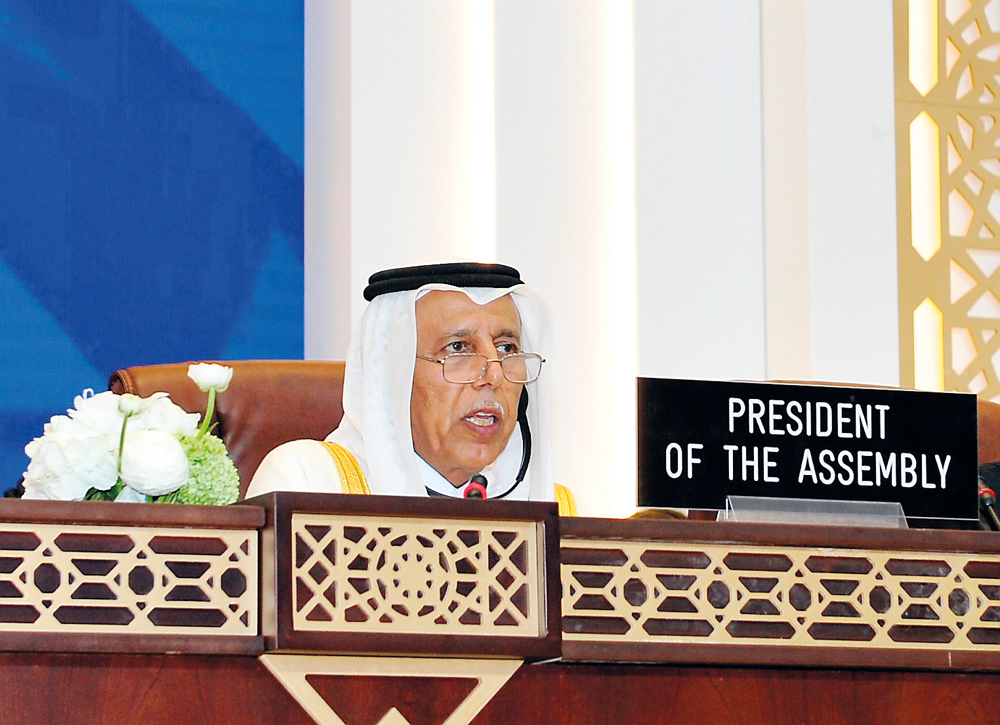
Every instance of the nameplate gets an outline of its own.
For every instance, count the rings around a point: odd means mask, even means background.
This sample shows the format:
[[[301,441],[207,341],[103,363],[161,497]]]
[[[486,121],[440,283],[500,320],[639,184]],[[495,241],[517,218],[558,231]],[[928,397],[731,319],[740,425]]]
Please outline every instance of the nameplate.
[[[974,394],[917,392],[905,390],[790,384],[703,381],[639,378],[637,382],[638,422],[638,506],[723,509],[728,495],[830,500],[900,502],[907,517],[945,519],[977,519],[977,403]]]

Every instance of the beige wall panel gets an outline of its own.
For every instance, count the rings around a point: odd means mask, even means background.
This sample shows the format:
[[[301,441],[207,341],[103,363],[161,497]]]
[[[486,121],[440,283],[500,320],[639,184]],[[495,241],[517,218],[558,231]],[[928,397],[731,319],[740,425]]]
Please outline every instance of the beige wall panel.
[[[767,359],[766,373],[769,378],[806,380],[812,377],[812,355],[811,264],[809,229],[809,152],[807,0],[761,0],[763,150]]]

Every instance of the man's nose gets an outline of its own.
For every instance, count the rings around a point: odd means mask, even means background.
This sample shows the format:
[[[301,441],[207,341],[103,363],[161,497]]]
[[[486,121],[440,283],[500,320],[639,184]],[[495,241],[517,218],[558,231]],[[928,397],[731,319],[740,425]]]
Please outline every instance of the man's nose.
[[[496,387],[505,380],[501,364],[499,360],[491,360],[487,362],[485,374],[477,383],[485,386]]]

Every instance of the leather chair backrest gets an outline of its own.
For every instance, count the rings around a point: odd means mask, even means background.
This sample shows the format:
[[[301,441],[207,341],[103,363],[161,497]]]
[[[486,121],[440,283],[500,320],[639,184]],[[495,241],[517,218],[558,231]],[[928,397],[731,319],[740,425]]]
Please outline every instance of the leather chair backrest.
[[[990,401],[978,400],[978,454],[979,464],[1000,461],[1000,404]]]
[[[292,440],[305,438],[321,440],[337,427],[343,415],[342,399],[345,363],[338,361],[251,360],[222,362],[235,370],[229,389],[218,395],[214,417],[217,425],[214,431],[225,443],[240,475],[242,497],[255,471],[266,454],[278,445]],[[189,412],[205,413],[207,397],[187,376],[188,362],[124,368],[114,373],[109,381],[109,389],[117,394],[130,393],[145,397],[157,392],[167,392],[174,403]]]

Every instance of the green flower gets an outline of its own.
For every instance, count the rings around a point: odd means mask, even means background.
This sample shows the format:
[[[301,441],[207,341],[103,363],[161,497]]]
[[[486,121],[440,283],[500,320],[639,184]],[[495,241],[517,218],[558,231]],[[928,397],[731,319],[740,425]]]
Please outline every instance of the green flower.
[[[180,436],[180,442],[187,455],[190,467],[190,477],[187,483],[175,492],[157,500],[164,502],[205,505],[227,505],[235,502],[239,496],[239,476],[222,440],[214,435],[201,435],[196,432]]]

